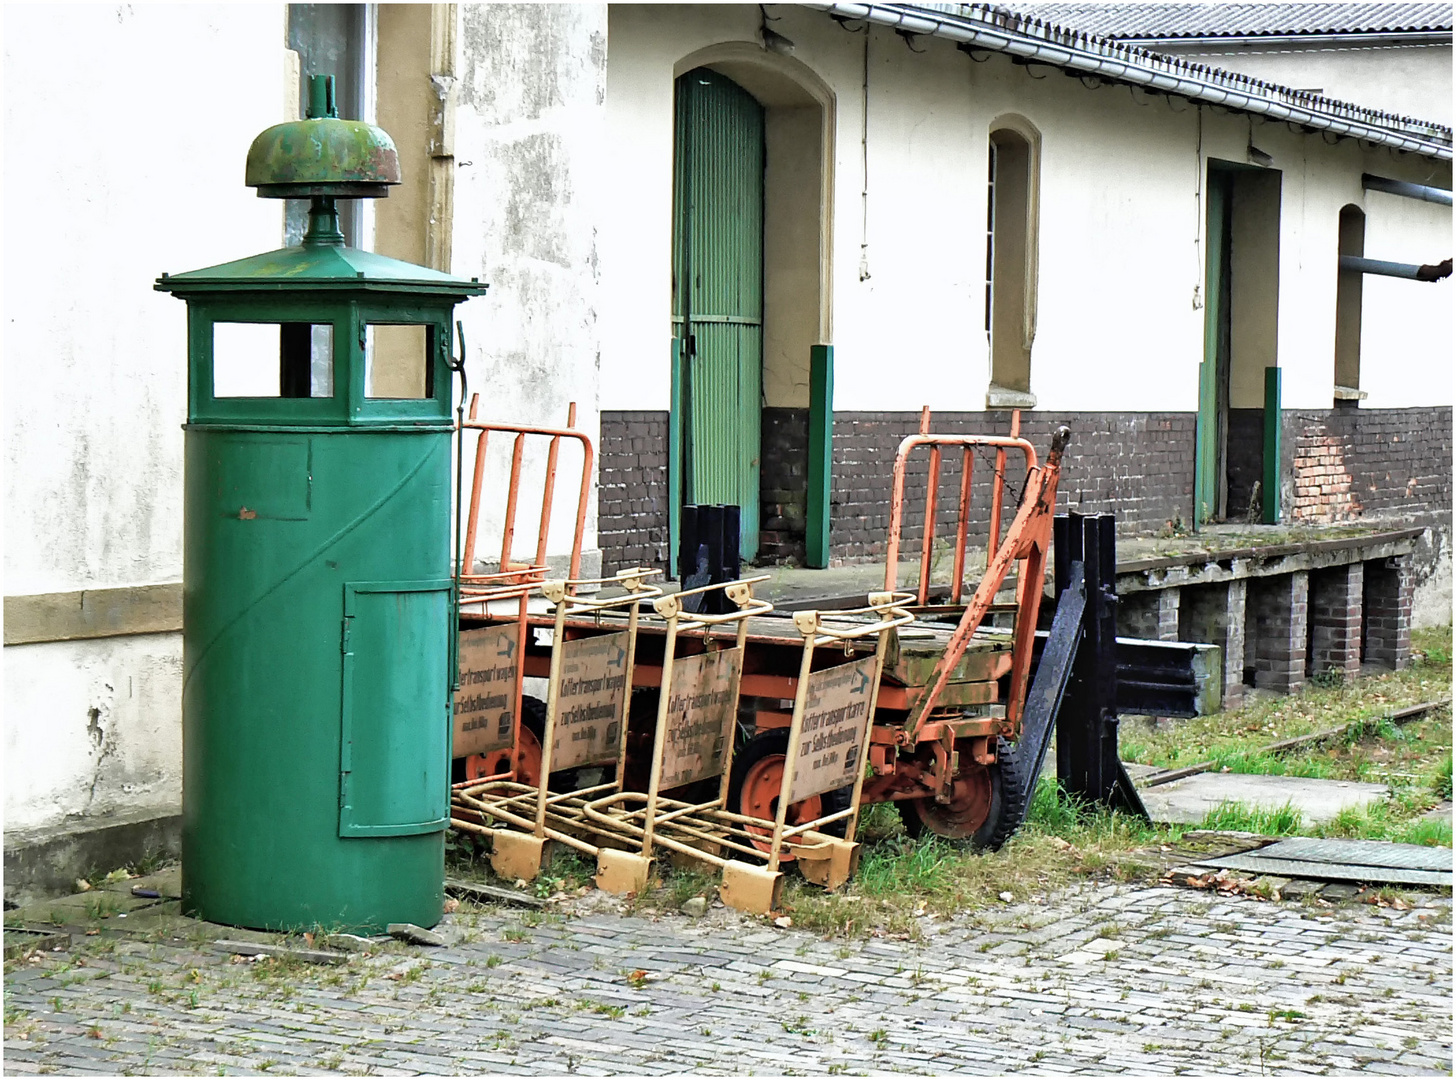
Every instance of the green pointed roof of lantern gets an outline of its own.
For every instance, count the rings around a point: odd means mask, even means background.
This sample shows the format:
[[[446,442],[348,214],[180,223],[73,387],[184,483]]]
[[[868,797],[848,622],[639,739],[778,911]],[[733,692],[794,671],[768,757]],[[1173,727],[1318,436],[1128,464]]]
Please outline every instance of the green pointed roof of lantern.
[[[474,279],[467,280],[429,268],[363,250],[333,245],[311,245],[306,243],[180,274],[163,276],[157,280],[155,289],[180,295],[209,292],[254,291],[282,291],[308,289],[408,292],[465,297],[484,294],[489,286]]]

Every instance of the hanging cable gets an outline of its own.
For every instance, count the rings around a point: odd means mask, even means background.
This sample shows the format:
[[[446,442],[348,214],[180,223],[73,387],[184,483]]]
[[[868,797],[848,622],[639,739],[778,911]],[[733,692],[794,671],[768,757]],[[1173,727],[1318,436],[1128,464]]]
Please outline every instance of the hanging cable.
[[[1193,310],[1200,310],[1204,307],[1205,275],[1205,260],[1201,251],[1202,235],[1204,216],[1203,197],[1204,164],[1202,154],[1203,124],[1203,106],[1199,103],[1196,107],[1195,193],[1195,234],[1193,240],[1193,248],[1195,259],[1195,285],[1193,297]]]
[[[861,282],[869,280],[871,276],[868,266],[867,244],[868,212],[868,98],[870,32],[867,24],[865,35],[863,54],[862,115],[862,175],[863,179],[862,202],[862,236],[859,278]]]

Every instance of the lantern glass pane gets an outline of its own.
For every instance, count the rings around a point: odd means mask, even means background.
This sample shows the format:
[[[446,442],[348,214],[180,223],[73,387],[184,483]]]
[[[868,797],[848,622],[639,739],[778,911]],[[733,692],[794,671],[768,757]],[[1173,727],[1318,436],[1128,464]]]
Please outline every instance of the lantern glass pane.
[[[329,324],[289,323],[216,322],[213,326],[213,398],[332,397],[334,392],[333,367],[333,326]]]
[[[373,324],[366,324],[365,349],[366,397],[378,399],[422,399],[430,396],[429,361],[430,327],[423,324]]]

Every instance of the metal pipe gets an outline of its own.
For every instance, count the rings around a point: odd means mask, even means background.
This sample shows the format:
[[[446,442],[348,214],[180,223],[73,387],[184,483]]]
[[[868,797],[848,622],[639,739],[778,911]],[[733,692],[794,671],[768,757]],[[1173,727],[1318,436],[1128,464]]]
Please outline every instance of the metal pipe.
[[[972,492],[973,455],[971,447],[964,447],[963,452],[961,484],[958,508],[958,519],[956,543],[952,576],[952,604],[959,604],[963,590],[966,548]]]
[[[1339,264],[1340,270],[1430,282],[1440,280],[1449,276],[1452,272],[1452,260],[1448,259],[1438,264],[1416,265],[1371,259],[1350,255],[1340,256]]]
[[[519,494],[526,433],[521,431],[514,442],[507,502],[503,532],[502,548],[499,566],[502,572],[512,568],[511,562],[517,504]]]
[[[1396,180],[1363,172],[1361,179],[1363,188],[1448,206],[1452,206],[1453,198],[1451,190]]]
[[[488,431],[482,430],[478,439],[475,454],[472,490],[464,551],[461,560],[461,564],[457,571],[458,576],[463,577],[473,573],[478,524],[478,519],[485,464],[485,455]],[[479,397],[478,393],[472,396],[469,412],[469,420],[473,422],[476,418]]]
[[[922,533],[922,545],[918,597],[919,605],[924,606],[927,602],[938,502],[938,491],[940,471],[940,450],[938,445],[931,445],[924,521]],[[922,409],[920,432],[923,436],[929,434],[929,406]]]
[[[1006,453],[1004,448],[997,448],[993,473],[987,564],[995,558],[1000,544],[1001,524],[1002,520],[1006,461]],[[1020,409],[1012,409],[1010,436],[1012,439],[1019,437]],[[1028,471],[1035,466],[1034,454],[1028,461]]]
[[[968,9],[980,15],[956,16],[880,3],[850,3],[809,0],[806,6],[857,21],[869,21],[915,33],[939,37],[1081,73],[1087,73],[1208,104],[1217,105],[1449,161],[1453,158],[1450,129],[1442,125],[1407,121],[1378,111],[1330,101],[1330,112],[1289,104],[1264,96],[1267,90],[1294,96],[1292,91],[1233,73],[1201,74],[1209,70],[1174,58],[1157,56],[1084,33],[1057,31],[1063,44],[1037,40],[1024,30],[1007,28],[1005,13],[979,4]],[[1395,122],[1426,128],[1429,134],[1406,134],[1386,126]],[[1347,114],[1369,117],[1368,122]]]

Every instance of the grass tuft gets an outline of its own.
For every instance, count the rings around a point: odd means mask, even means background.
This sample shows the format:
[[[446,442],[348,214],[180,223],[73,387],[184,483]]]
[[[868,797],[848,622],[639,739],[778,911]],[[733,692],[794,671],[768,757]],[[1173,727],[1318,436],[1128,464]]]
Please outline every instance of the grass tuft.
[[[1448,800],[1452,799],[1453,783],[1453,764],[1451,756],[1447,756],[1438,765],[1430,780],[1430,788],[1433,794],[1439,799]]]
[[[870,849],[862,859],[856,877],[858,891],[865,896],[874,897],[890,896],[910,892],[932,892],[945,888],[950,884],[956,850],[935,836],[924,836],[914,842],[905,837],[896,842],[881,843]]]
[[[1274,809],[1255,807],[1233,801],[1227,801],[1209,811],[1200,824],[1201,828],[1211,830],[1248,832],[1266,836],[1290,836],[1299,833],[1303,827],[1303,815],[1289,803]]]

